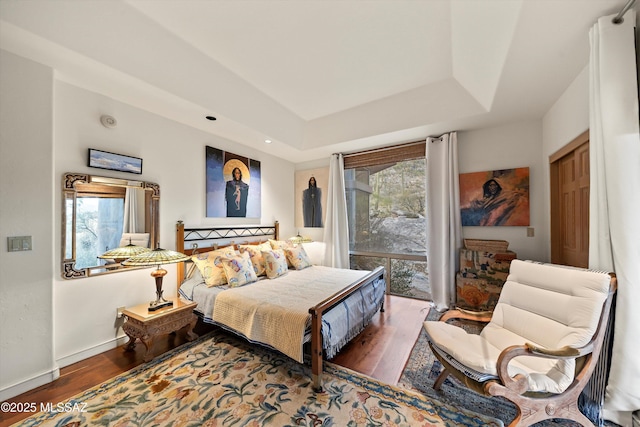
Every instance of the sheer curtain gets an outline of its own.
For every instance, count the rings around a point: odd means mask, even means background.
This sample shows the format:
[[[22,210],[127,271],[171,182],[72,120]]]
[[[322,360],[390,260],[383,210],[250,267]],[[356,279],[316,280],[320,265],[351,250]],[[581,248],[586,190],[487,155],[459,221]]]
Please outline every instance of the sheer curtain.
[[[455,302],[456,291],[455,276],[458,266],[459,251],[462,246],[462,231],[460,215],[458,168],[457,141],[457,135],[454,131],[438,138],[428,137],[426,143],[427,173],[426,179],[427,233],[427,268],[434,306],[438,311],[442,311],[452,306]]]
[[[123,228],[123,233],[136,233],[138,228],[137,211],[138,202],[137,189],[133,188],[127,187],[125,191],[124,209]]]
[[[619,279],[610,374],[606,392],[603,417],[625,426],[632,426],[631,411],[640,409],[640,312],[637,308],[640,297],[640,206],[640,150],[638,97],[634,27],[635,13],[627,13],[622,24],[612,24],[612,16],[600,18],[590,32],[591,52],[590,65],[590,220],[589,266],[593,268],[614,271]]]
[[[349,268],[349,256],[348,219],[346,202],[344,172],[344,159],[342,154],[333,154],[330,161],[326,216],[323,239],[325,243],[325,265],[337,268]]]

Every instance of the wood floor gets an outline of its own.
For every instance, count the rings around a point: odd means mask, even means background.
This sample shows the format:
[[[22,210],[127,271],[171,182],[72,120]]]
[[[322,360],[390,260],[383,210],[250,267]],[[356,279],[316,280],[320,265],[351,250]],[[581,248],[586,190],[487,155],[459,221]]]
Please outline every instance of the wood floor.
[[[394,296],[386,296],[385,305],[385,312],[376,314],[368,327],[345,347],[331,362],[391,384],[397,383],[429,310],[429,302]],[[35,403],[39,409],[41,403],[58,403],[143,363],[144,345],[137,344],[134,351],[125,352],[124,345],[60,369],[60,378],[55,381],[8,400],[7,402]],[[156,339],[154,346],[154,354],[159,354],[187,342],[182,333]],[[8,426],[29,416],[32,413],[16,412],[6,414],[3,410],[0,414],[0,427]],[[201,334],[211,331],[214,327],[198,323],[195,332]]]

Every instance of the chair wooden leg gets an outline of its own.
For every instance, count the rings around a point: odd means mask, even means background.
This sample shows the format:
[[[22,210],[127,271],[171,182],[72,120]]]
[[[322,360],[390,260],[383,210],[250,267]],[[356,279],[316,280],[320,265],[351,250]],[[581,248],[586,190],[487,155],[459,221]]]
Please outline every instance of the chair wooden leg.
[[[497,396],[501,396],[514,403],[517,408],[517,413],[515,419],[506,427],[525,427],[530,426],[544,420],[555,418],[572,420],[580,424],[584,427],[595,427],[593,423],[583,414],[579,410],[576,397],[581,389],[572,389],[564,395],[556,395],[552,397],[544,398],[529,398],[513,392],[500,384],[494,382],[489,382],[485,387],[485,391],[490,395]]]
[[[516,416],[507,427],[528,427],[541,421],[555,418],[574,421],[585,427],[595,427],[593,423],[589,419],[576,409],[576,411],[569,414],[565,412],[563,415],[552,416],[537,414],[533,414],[523,418],[520,408],[518,408],[518,412]]]
[[[440,390],[441,386],[446,379],[449,375],[449,371],[445,368],[444,367],[442,371],[434,383],[433,388],[435,390]]]

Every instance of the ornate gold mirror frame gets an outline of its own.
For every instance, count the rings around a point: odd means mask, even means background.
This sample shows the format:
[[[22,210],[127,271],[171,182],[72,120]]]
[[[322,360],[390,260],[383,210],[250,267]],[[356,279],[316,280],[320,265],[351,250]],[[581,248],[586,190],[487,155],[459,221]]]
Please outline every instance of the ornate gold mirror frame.
[[[62,238],[61,243],[62,265],[61,275],[65,279],[76,279],[97,275],[132,270],[140,267],[126,267],[117,262],[105,263],[96,257],[96,265],[92,265],[80,267],[77,266],[78,220],[78,204],[80,199],[89,196],[95,198],[123,197],[113,195],[124,194],[126,188],[133,188],[140,189],[144,194],[144,202],[140,201],[140,205],[144,204],[144,233],[149,233],[149,248],[154,249],[159,241],[159,212],[160,190],[158,184],[147,182],[113,178],[77,173],[64,173],[62,187]],[[119,241],[122,234],[122,230],[115,232]]]

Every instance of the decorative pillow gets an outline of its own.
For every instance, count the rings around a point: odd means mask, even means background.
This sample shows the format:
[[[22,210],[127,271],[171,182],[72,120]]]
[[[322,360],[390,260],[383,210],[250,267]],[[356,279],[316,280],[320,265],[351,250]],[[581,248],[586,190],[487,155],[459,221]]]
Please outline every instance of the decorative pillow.
[[[292,243],[288,241],[277,240],[269,239],[268,241],[270,244],[272,249],[279,249],[284,251],[285,249],[293,247]],[[287,263],[288,267],[292,267],[292,266],[287,259]]]
[[[281,249],[283,250],[292,246],[291,242],[286,241],[269,239],[268,242],[270,244],[272,249]]]
[[[281,276],[287,273],[288,271],[286,256],[283,250],[279,249],[274,249],[269,251],[263,251],[262,254],[265,260],[265,271],[268,278],[271,279]]]
[[[212,251],[206,252],[192,256],[192,260],[196,265],[201,274],[204,279],[207,286],[218,286],[227,283],[227,280],[221,265],[216,265],[215,260],[220,257],[225,257],[229,258],[236,255],[233,245]]]
[[[265,275],[265,261],[261,251],[268,251],[272,249],[272,248],[269,242],[265,242],[257,245],[240,245],[239,248],[240,253],[248,252],[255,272],[257,276]]]
[[[229,287],[237,287],[257,281],[257,277],[252,263],[249,254],[246,252],[238,256],[234,256],[229,258],[225,257],[220,257],[217,259],[217,263],[221,264],[227,279]]]
[[[298,245],[296,246],[284,249],[285,254],[288,262],[291,266],[297,270],[301,270],[308,267],[312,265],[311,261],[302,245]]]

